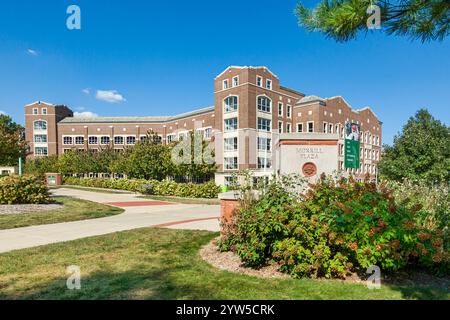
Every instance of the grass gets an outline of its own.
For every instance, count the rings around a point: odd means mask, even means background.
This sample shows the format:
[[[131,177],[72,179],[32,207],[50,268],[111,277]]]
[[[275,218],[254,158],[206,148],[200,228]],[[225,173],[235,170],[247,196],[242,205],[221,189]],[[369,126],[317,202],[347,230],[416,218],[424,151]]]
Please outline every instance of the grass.
[[[253,299],[449,299],[449,292],[432,286],[391,286],[383,285],[380,290],[369,290],[366,286],[333,280],[291,279],[261,279],[217,270],[200,259],[198,252],[200,248],[218,234],[204,231],[186,231],[148,228],[33,248],[0,254],[0,299]],[[81,290],[66,290],[66,267],[77,264],[81,270]]]
[[[187,204],[196,204],[215,205],[220,205],[220,200],[216,199],[202,199],[190,198],[186,198],[167,196],[148,195],[146,196],[140,196],[139,198],[149,199],[154,200],[172,202]]]
[[[90,219],[100,218],[119,214],[123,212],[123,209],[109,206],[93,202],[67,197],[55,197],[57,203],[62,204],[64,207],[60,209],[15,215],[0,215],[0,230],[10,229],[38,225],[49,224]]]

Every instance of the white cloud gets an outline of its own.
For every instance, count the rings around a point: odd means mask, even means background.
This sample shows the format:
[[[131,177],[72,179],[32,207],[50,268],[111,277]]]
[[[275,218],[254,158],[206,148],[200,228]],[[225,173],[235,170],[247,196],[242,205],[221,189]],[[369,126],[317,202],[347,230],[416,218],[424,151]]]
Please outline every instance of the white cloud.
[[[84,111],[86,112],[74,112],[74,117],[77,118],[94,118],[99,116],[95,113],[88,111]]]
[[[30,55],[34,56],[38,56],[38,52],[35,50],[31,49],[27,49],[27,53]]]
[[[99,100],[111,103],[118,103],[126,101],[126,99],[120,94],[115,90],[97,90],[96,97]]]
[[[90,89],[88,88],[86,88],[82,90],[82,92],[88,95],[90,94]]]

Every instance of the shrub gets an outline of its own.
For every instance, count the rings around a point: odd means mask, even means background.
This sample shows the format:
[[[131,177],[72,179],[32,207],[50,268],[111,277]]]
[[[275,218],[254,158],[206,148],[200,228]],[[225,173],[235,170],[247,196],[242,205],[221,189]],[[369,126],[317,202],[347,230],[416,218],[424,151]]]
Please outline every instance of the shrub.
[[[87,179],[71,177],[64,178],[64,183],[70,185],[78,185],[88,187],[107,188],[112,189],[146,193],[149,189],[153,195],[198,198],[217,198],[221,188],[212,181],[202,184],[182,183],[178,183],[166,180],[162,181],[152,180],[124,179],[92,178]],[[151,185],[151,189],[147,187]]]
[[[0,204],[46,204],[51,202],[50,196],[46,185],[44,181],[34,176],[20,176],[13,175],[1,178],[0,179]]]
[[[418,213],[419,207],[410,208],[406,205],[397,205],[392,190],[383,185],[378,186],[367,182],[361,183],[344,179],[337,181],[323,176],[318,183],[310,186],[305,194],[298,197],[290,195],[274,178],[269,184],[259,200],[248,206],[244,206],[225,227],[224,234],[219,242],[219,247],[224,251],[232,250],[236,252],[246,266],[259,267],[270,261],[276,261],[280,266],[280,270],[297,277],[332,277],[343,278],[351,272],[360,272],[372,265],[377,265],[387,272],[392,272],[411,266],[432,269],[448,272],[448,248],[442,230],[431,231],[415,223],[415,217]]]

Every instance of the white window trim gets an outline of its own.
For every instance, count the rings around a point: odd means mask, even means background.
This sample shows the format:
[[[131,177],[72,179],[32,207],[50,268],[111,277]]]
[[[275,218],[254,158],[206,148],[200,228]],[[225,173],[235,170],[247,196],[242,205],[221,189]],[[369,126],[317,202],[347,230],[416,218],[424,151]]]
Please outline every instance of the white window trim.
[[[239,86],[239,76],[234,76],[232,79],[232,85],[231,87],[233,88]],[[235,84],[235,80],[237,79],[237,84]]]
[[[266,84],[265,89],[272,90],[273,88],[273,81],[270,79],[266,79]]]
[[[272,122],[273,122],[272,119],[267,118],[263,117],[258,117],[257,115],[256,124],[256,130],[259,132],[265,132],[269,133],[272,132],[272,127],[273,129]],[[259,129],[258,121],[259,123],[258,119],[261,119],[266,121],[270,121],[270,126],[268,131],[266,130]]]
[[[227,118],[223,119],[223,132],[225,133],[229,133],[238,131],[239,127],[239,117],[229,117],[231,118]],[[225,130],[226,126],[225,125],[225,121],[230,120],[232,119],[236,119],[236,123],[237,123],[236,129],[232,130]]]
[[[296,123],[296,132],[299,133],[303,133],[304,131],[304,124],[303,122],[300,122]],[[298,128],[300,127],[297,127],[301,124],[302,126],[302,131],[299,131]]]
[[[287,105],[286,108],[286,114],[287,118],[292,119],[292,117],[293,109],[291,105]],[[290,109],[290,113],[289,111]]]
[[[284,128],[283,121],[278,121],[278,126],[277,130],[278,128],[278,133],[280,134],[284,133]]]
[[[224,79],[222,82],[222,89],[225,90],[229,89],[230,88],[229,83],[229,79]]]
[[[306,130],[307,130],[306,132],[308,133],[314,133],[314,128],[315,130],[314,125],[314,121],[308,121],[307,124]],[[309,129],[309,124],[311,124],[312,122],[312,131],[310,132]]]
[[[278,105],[278,115],[279,117],[283,117],[284,113],[284,104],[281,102],[279,102]],[[281,110],[281,114],[280,111],[280,109]],[[281,109],[280,108],[281,105]]]
[[[292,123],[286,123],[286,133],[292,133]],[[289,131],[288,129],[289,127]]]
[[[265,94],[261,94],[256,96],[256,111],[260,113],[267,114],[272,114],[273,110],[273,102],[271,98]],[[258,105],[258,99],[261,97],[263,97],[269,100],[270,102],[270,112],[259,110]]]
[[[263,77],[258,75],[256,77],[256,85],[257,87],[261,87],[261,89],[264,85],[263,81]],[[260,81],[260,85],[258,85],[258,78]]]
[[[223,114],[229,114],[234,112],[238,112],[239,110],[239,96],[237,95],[231,94],[229,95],[223,99],[222,104],[223,104],[222,109]],[[225,102],[228,98],[232,98],[230,97],[236,97],[237,99],[237,109],[235,110],[229,111],[225,111]]]

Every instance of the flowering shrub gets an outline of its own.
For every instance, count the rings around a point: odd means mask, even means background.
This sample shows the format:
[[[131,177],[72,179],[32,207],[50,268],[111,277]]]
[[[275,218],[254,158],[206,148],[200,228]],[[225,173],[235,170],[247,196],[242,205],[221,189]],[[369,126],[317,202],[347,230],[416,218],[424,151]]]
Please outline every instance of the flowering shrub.
[[[0,178],[0,204],[46,204],[51,202],[50,196],[46,185],[44,181],[34,176],[20,176],[12,175]]]
[[[90,179],[69,177],[64,179],[64,183],[70,185],[76,185],[88,187],[104,188],[137,192],[148,193],[149,189],[146,189],[145,186],[152,186],[151,190],[151,194],[163,196],[191,197],[192,198],[217,198],[221,188],[212,181],[202,184],[182,183],[178,183],[171,181],[144,180],[134,179],[119,179],[97,178],[88,178]]]
[[[276,261],[280,266],[280,270],[298,277],[333,277],[344,278],[348,273],[362,271],[372,265],[377,265],[384,271],[396,271],[409,266],[436,268],[448,273],[449,252],[444,240],[444,233],[440,230],[430,231],[415,223],[415,216],[421,208],[417,205],[412,208],[396,204],[392,190],[383,185],[378,186],[367,182],[363,183],[342,179],[338,181],[323,176],[317,184],[310,185],[308,191],[300,197],[290,195],[274,180],[267,185],[267,190],[260,199],[249,206],[244,206],[231,222],[225,225],[225,233],[219,243],[221,250],[233,250],[240,256],[244,264],[257,268],[270,261]]]

